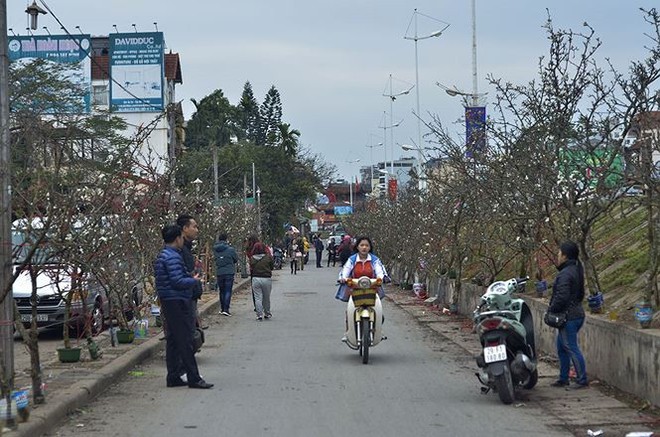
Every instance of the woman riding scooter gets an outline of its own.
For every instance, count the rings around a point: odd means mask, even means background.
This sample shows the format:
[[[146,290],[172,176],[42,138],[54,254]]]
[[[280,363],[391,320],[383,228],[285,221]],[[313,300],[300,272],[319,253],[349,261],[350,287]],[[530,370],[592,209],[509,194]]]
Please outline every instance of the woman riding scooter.
[[[340,273],[338,280],[341,284],[336,294],[335,298],[344,302],[347,302],[350,296],[350,290],[346,284],[347,278],[358,278],[365,276],[376,279],[384,280],[387,274],[385,269],[380,259],[373,254],[373,244],[369,237],[363,236],[356,239],[355,250],[357,252],[350,256],[344,265]],[[378,293],[380,298],[384,298],[384,291],[382,287],[378,287]],[[343,337],[341,341],[345,341],[346,336]]]

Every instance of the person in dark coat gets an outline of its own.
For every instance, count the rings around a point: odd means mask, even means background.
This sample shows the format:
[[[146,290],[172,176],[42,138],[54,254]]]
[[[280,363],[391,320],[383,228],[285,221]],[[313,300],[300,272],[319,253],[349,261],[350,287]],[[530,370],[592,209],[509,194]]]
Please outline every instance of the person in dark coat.
[[[560,370],[559,379],[550,385],[557,387],[566,387],[572,389],[579,389],[588,387],[588,382],[585,361],[578,344],[578,333],[584,323],[585,315],[582,303],[585,294],[584,283],[584,273],[582,265],[579,260],[579,249],[575,242],[569,241],[561,243],[558,255],[559,272],[555,279],[548,311],[552,313],[567,313],[567,322],[565,326],[558,330],[557,341],[557,351],[560,363]],[[571,362],[574,366],[577,376],[575,386],[569,386],[569,372]]]
[[[175,387],[187,385],[191,388],[207,389],[214,386],[204,381],[200,375],[194,354],[193,335],[192,291],[199,282],[198,275],[191,275],[187,270],[184,264],[181,252],[184,242],[181,226],[175,225],[166,225],[162,230],[162,235],[165,245],[154,264],[155,282],[157,294],[168,323],[168,330],[166,336],[166,356],[167,372],[166,383],[167,387]],[[180,367],[182,363],[187,376],[187,383],[181,379]]]
[[[191,275],[195,273],[195,258],[192,252],[193,243],[198,237],[199,233],[198,224],[193,216],[182,214],[177,219],[177,223],[182,229],[182,233],[184,240],[184,245],[182,249],[182,257],[187,270]],[[194,333],[195,325],[199,325],[197,306],[203,291],[202,283],[199,280],[192,291],[192,302],[194,322],[193,331]]]
[[[250,259],[251,273],[251,279],[252,291],[255,302],[257,317],[257,321],[261,321],[272,317],[270,301],[270,297],[272,289],[272,273],[274,265],[273,260],[263,243],[259,242],[253,246],[253,253]]]
[[[323,267],[322,264],[322,259],[324,247],[324,245],[321,239],[316,234],[313,238],[313,244],[315,249],[316,259],[316,267],[319,268]]]
[[[353,253],[353,246],[351,242],[351,237],[347,235],[348,236],[344,236],[338,248],[339,257],[341,266],[343,267],[347,260]]]
[[[228,243],[226,232],[219,235],[218,241],[213,248],[216,267],[217,284],[218,288],[220,303],[220,314],[227,316],[231,316],[230,307],[234,278],[236,270],[236,265],[238,261],[238,256],[235,249]]]
[[[327,267],[331,267],[330,266],[331,261],[334,268],[336,266],[337,246],[334,238],[330,238],[330,240],[327,247],[328,255]]]

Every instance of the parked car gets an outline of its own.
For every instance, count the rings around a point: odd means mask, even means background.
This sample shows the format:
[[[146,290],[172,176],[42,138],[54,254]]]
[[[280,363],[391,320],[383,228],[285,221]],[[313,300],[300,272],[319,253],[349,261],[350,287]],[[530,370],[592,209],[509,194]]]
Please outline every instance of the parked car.
[[[25,262],[32,241],[27,237],[28,229],[39,229],[40,218],[28,225],[26,219],[14,221],[12,228],[13,264],[20,271],[13,285],[12,291],[21,319],[25,326],[30,326],[32,319],[32,273],[36,274],[36,321],[38,327],[57,327],[63,325],[66,308],[66,300],[70,295],[72,283],[77,280],[79,286],[71,298],[71,306],[69,326],[78,331],[82,330],[86,322],[90,324],[92,334],[96,335],[104,329],[110,316],[110,302],[104,288],[95,275],[89,272],[82,272],[79,267],[64,262],[55,255],[45,239],[37,248],[29,262]],[[131,299],[124,299],[124,312],[130,320],[133,315],[133,308],[142,302],[142,292],[136,281],[129,281],[126,288]],[[124,268],[129,269],[129,263],[123,263]],[[122,268],[121,262],[118,268]],[[129,278],[135,277],[129,274]]]

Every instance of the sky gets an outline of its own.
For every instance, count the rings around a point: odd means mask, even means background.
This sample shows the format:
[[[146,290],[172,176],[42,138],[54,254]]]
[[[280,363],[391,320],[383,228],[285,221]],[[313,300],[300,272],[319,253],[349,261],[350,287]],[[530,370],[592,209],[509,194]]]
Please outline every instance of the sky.
[[[44,0],[72,34],[78,25],[83,33],[108,35],[116,24],[120,32],[145,31],[164,31],[167,49],[180,54],[184,84],[177,86],[177,99],[182,101],[186,119],[195,111],[190,99],[200,99],[220,88],[234,105],[238,102],[245,82],[249,80],[260,103],[272,84],[280,91],[283,107],[283,120],[301,132],[300,145],[337,167],[337,177],[354,178],[360,166],[415,154],[401,149],[398,145],[417,143],[416,94],[419,90],[420,113],[424,121],[434,113],[458,136],[465,132],[459,121],[463,112],[461,98],[448,96],[436,83],[472,92],[472,29],[471,0],[332,0],[198,0],[187,2],[176,0]],[[556,27],[578,30],[588,21],[603,42],[598,58],[609,58],[618,69],[625,71],[631,60],[643,59],[647,30],[639,7],[650,8],[658,3],[653,0],[476,0],[478,92],[486,92],[486,106],[494,91],[488,86],[487,75],[523,84],[535,78],[540,56],[546,55],[549,45],[543,28],[549,12]],[[392,74],[394,94],[416,84],[415,42],[404,39],[416,7],[418,11],[418,36],[426,36],[450,24],[441,36],[418,41],[418,88],[392,102],[393,122],[402,124],[390,131],[390,115],[389,78]],[[27,26],[26,6],[33,0],[10,0],[7,9],[8,27],[23,35]],[[40,16],[38,34],[45,34],[44,25],[53,34],[61,33],[60,27],[51,15]],[[415,34],[412,26],[407,35]]]

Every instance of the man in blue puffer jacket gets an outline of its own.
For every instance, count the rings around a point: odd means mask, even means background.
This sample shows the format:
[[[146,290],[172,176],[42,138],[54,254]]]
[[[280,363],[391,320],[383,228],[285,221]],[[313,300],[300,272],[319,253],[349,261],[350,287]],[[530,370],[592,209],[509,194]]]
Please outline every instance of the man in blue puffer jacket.
[[[162,230],[162,235],[165,245],[154,264],[155,280],[157,293],[168,325],[166,336],[167,387],[174,387],[187,385],[191,388],[198,388],[207,389],[214,386],[201,379],[194,354],[193,339],[192,290],[199,282],[197,275],[191,276],[186,270],[181,253],[184,242],[181,226],[175,225],[167,225]],[[187,374],[187,383],[180,378],[180,366],[181,362]]]

